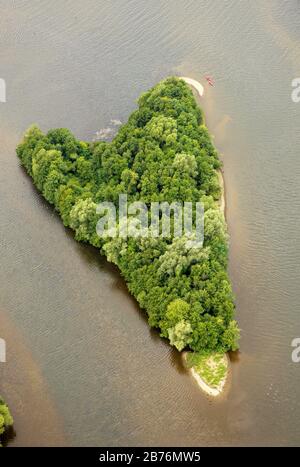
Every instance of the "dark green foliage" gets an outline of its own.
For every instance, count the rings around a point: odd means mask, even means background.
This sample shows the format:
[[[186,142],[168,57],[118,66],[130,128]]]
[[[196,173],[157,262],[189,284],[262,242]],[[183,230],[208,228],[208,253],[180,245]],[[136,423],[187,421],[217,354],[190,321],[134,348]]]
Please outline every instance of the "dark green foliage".
[[[102,142],[90,144],[78,141],[67,129],[53,130],[44,135],[35,125],[28,130],[22,143],[17,147],[17,154],[38,188],[59,213],[65,225],[74,228],[77,240],[88,242],[100,248],[110,262],[117,264],[128,285],[129,290],[147,312],[150,325],[159,328],[163,336],[179,349],[187,346],[196,351],[211,350],[224,351],[237,348],[238,328],[233,320],[234,306],[231,288],[226,271],[228,254],[226,224],[218,206],[220,190],[217,174],[220,162],[207,130],[202,121],[202,115],[188,86],[179,79],[169,78],[141,96],[139,100],[139,106],[111,143]],[[153,201],[202,201],[205,206],[205,241],[202,249],[188,249],[183,238],[164,239],[160,238],[99,238],[96,233],[96,204],[101,201],[111,201],[117,204],[118,196],[123,193],[128,193],[128,202],[139,200],[149,203]]]

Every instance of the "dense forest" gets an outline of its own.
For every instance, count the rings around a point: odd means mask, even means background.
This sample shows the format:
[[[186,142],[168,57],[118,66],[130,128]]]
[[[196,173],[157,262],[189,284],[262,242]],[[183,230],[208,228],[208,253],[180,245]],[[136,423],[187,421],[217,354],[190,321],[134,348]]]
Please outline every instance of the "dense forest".
[[[225,351],[237,348],[239,332],[234,316],[234,305],[231,287],[227,274],[228,242],[225,219],[219,208],[220,188],[217,172],[220,167],[220,161],[203,120],[202,113],[189,87],[179,78],[167,78],[139,97],[138,106],[112,142],[98,142],[90,143],[78,141],[68,129],[54,129],[45,134],[36,126],[29,128],[17,150],[19,158],[38,189],[55,208],[61,217],[64,225],[74,230],[76,239],[94,245],[112,262],[118,266],[131,292],[147,314],[150,326],[158,328],[162,337],[166,338],[179,350],[189,348],[195,351]],[[100,238],[97,234],[96,227],[99,216],[96,211],[97,202],[112,201],[117,207],[119,194],[127,193],[129,202],[140,200],[146,202],[201,201],[205,207],[204,222],[204,243],[201,249],[189,247],[184,237],[159,238]]]

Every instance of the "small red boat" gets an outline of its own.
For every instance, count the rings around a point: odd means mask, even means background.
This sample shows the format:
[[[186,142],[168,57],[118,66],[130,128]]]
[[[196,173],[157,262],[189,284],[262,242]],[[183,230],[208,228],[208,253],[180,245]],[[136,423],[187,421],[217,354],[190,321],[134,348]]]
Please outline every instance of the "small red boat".
[[[205,76],[205,78],[210,86],[214,86],[214,84],[213,79],[209,76]]]

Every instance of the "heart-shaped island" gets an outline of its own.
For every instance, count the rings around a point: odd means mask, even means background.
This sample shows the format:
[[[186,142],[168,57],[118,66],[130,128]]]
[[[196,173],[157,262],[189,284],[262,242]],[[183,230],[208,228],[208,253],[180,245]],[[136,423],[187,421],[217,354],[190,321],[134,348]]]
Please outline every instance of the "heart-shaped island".
[[[111,142],[79,142],[68,129],[54,129],[45,134],[35,125],[28,129],[16,152],[37,187],[58,212],[65,226],[75,230],[75,239],[94,245],[111,262],[117,265],[131,293],[148,315],[149,325],[160,330],[161,335],[180,351],[190,350],[186,359],[204,389],[212,395],[218,395],[224,386],[228,364],[224,354],[230,350],[236,350],[239,331],[234,318],[234,304],[231,286],[227,275],[228,243],[226,223],[220,204],[222,192],[219,177],[221,163],[204,122],[202,113],[188,84],[183,80],[171,77],[159,83],[139,98],[138,106]]]

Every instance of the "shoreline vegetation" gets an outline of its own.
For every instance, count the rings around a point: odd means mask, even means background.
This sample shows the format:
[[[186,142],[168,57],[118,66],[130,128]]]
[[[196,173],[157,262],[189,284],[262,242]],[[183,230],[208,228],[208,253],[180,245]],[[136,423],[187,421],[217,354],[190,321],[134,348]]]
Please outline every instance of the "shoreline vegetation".
[[[195,380],[200,388],[208,395],[215,397],[219,396],[223,392],[227,379],[230,366],[230,360],[227,353],[208,353],[206,356],[205,353],[200,354],[193,362],[193,354],[187,352],[183,352],[183,358],[184,364],[190,371],[192,376]],[[218,171],[218,178],[221,191],[219,202],[219,207],[226,221],[226,200],[224,174],[221,166]],[[194,88],[198,94],[200,98],[204,96],[204,87],[197,81],[188,77],[179,77],[190,86]]]
[[[1,440],[1,439],[8,429],[12,427],[13,423],[13,419],[11,415],[10,411],[7,405],[0,395],[0,447],[2,447]]]
[[[35,125],[29,128],[17,150],[18,157],[37,187],[58,212],[65,226],[74,230],[76,240],[92,244],[111,262],[117,265],[131,293],[148,316],[149,325],[159,330],[161,336],[180,351],[189,349],[187,360],[200,377],[218,388],[227,371],[221,357],[228,351],[238,349],[239,330],[234,317],[234,300],[227,272],[228,254],[228,237],[226,223],[222,211],[225,207],[225,200],[220,177],[221,162],[204,122],[203,114],[189,86],[193,86],[202,97],[204,90],[201,84],[189,78],[181,79],[172,77],[164,80],[139,97],[138,106],[111,142],[79,142],[68,129],[54,129],[45,134]],[[110,201],[116,206],[121,193],[127,193],[129,203],[142,200],[146,205],[155,202],[202,202],[204,209],[204,242],[202,248],[192,248],[185,237],[177,237],[172,234],[170,238],[158,237],[99,237],[95,229],[100,218],[96,211],[97,203]]]
[[[193,363],[193,356],[195,357],[197,353],[187,352],[183,352],[183,360],[184,364],[190,371],[192,376],[195,380],[200,388],[207,394],[214,397],[220,396],[224,389],[230,369],[230,360],[227,353],[208,353],[207,355],[204,353],[200,353]],[[221,194],[219,202],[220,210],[223,214],[226,220],[226,201],[224,175],[221,167],[218,172],[218,176],[221,189]]]

